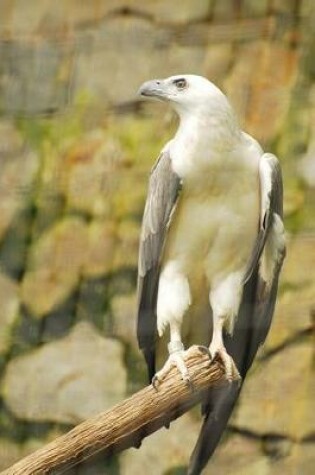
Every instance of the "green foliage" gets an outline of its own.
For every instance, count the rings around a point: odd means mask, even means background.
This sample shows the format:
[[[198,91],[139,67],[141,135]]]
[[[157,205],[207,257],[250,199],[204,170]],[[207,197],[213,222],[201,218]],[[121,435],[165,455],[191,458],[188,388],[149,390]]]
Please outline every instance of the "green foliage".
[[[34,117],[20,117],[16,119],[16,124],[23,136],[33,148],[39,151],[43,151],[43,148],[47,142],[51,143],[55,148],[59,149],[60,145],[69,140],[79,140],[84,131],[84,119],[88,111],[93,105],[93,100],[87,93],[82,93],[77,95],[72,107],[63,114],[50,116]]]
[[[158,156],[160,151],[165,144],[172,136],[172,130],[170,130],[169,124],[164,124],[161,118],[149,117],[130,116],[120,117],[112,119],[108,127],[108,133],[118,140],[126,154],[131,166],[135,166],[140,172],[152,165]]]

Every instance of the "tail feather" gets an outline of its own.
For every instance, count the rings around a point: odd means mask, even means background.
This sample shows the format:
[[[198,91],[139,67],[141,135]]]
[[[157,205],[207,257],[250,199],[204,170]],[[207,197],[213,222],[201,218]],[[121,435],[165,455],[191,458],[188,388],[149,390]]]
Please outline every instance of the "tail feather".
[[[240,389],[238,382],[230,384],[211,394],[211,405],[213,409],[206,415],[200,434],[193,452],[191,456],[187,475],[199,475],[218,445],[219,441],[227,423],[238,397]]]
[[[147,366],[148,375],[149,383],[150,384],[154,375],[155,375],[156,369],[156,356],[155,351],[154,349],[146,348],[147,349],[143,349],[143,352],[144,356]]]

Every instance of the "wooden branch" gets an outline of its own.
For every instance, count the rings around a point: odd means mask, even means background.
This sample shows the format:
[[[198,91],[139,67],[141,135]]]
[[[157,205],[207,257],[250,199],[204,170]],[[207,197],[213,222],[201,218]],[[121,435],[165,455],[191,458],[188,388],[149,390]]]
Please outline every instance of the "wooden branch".
[[[178,417],[195,405],[205,400],[210,388],[226,382],[224,369],[220,361],[216,360],[210,363],[209,356],[198,347],[194,345],[188,353],[186,362],[192,381],[192,387],[188,386],[180,377],[176,368],[172,369],[158,389],[154,389],[151,384],[109,410],[85,421],[47,445],[26,457],[1,473],[1,475],[14,475],[59,474],[76,464],[102,450],[108,456],[130,447],[140,447],[142,439]]]

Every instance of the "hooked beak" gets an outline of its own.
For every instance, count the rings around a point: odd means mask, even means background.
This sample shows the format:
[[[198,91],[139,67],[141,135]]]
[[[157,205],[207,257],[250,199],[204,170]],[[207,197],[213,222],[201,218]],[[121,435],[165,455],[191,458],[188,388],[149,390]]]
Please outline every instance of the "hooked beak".
[[[167,98],[166,86],[163,80],[157,79],[158,80],[153,80],[143,83],[139,89],[137,94],[142,97],[150,97],[155,98],[161,100],[166,100]]]

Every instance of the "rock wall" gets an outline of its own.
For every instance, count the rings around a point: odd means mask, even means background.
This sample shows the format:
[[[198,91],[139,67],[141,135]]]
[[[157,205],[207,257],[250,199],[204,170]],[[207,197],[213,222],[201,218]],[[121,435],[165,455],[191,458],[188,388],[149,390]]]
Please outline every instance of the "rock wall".
[[[137,100],[135,92],[143,80],[183,72],[207,75],[227,93],[239,114],[243,127],[281,158],[285,181],[285,218],[288,231],[288,254],[281,280],[278,304],[271,332],[250,374],[224,440],[204,473],[222,474],[307,475],[313,474],[315,423],[311,405],[314,392],[313,337],[315,304],[314,137],[314,11],[312,0],[180,0],[168,1],[104,0],[54,2],[50,0],[0,0],[0,280],[0,470],[84,419],[113,404],[146,383],[145,369],[135,341],[135,291],[139,229],[145,196],[148,172],[159,151],[177,125],[173,115],[161,105],[144,105]],[[186,464],[200,428],[199,411],[193,411],[172,424],[170,431],[160,431],[145,441],[139,451],[131,450],[108,462],[101,455],[68,472],[76,474],[181,474]]]

